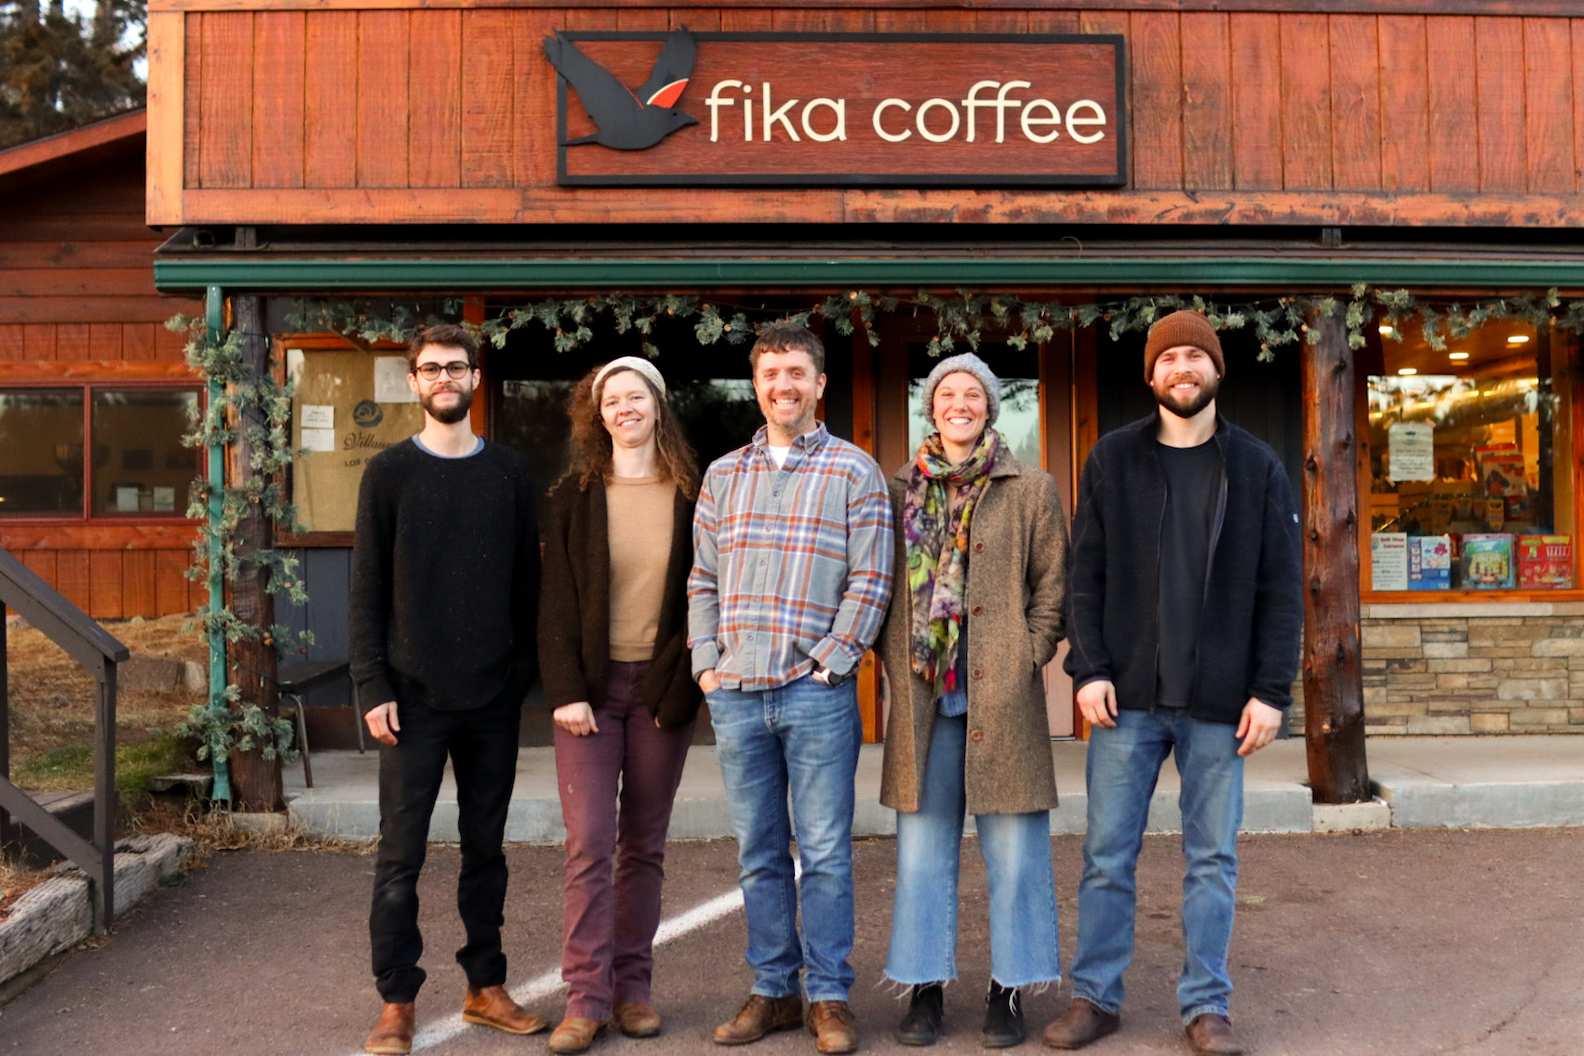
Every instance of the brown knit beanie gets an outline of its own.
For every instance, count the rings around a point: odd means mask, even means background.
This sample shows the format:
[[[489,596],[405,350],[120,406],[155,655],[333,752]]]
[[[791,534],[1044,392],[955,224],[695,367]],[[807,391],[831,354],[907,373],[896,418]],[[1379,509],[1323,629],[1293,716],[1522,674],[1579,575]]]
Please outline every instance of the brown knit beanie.
[[[1218,377],[1225,374],[1224,356],[1215,328],[1203,315],[1191,310],[1179,310],[1156,321],[1149,330],[1144,356],[1144,376],[1147,383],[1151,381],[1156,360],[1167,349],[1179,346],[1192,346],[1204,350],[1213,360]]]

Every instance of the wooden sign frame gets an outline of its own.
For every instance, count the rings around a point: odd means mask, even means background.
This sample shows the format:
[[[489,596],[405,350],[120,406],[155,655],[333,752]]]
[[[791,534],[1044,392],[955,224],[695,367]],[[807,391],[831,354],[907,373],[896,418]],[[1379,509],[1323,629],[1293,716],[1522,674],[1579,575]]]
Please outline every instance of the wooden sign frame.
[[[690,34],[701,54],[719,45],[732,45],[740,56],[751,45],[779,45],[790,77],[797,75],[799,44],[812,56],[840,53],[850,58],[863,48],[884,56],[898,92],[906,89],[918,105],[896,97],[880,101],[875,110],[891,104],[884,118],[896,126],[883,134],[891,143],[881,143],[882,127],[880,114],[850,116],[845,113],[846,98],[811,100],[806,107],[824,104],[815,119],[832,128],[852,127],[870,140],[869,153],[911,140],[906,149],[894,151],[898,164],[853,170],[777,169],[770,163],[745,162],[749,171],[727,172],[685,168],[713,147],[723,122],[749,142],[760,136],[759,154],[790,154],[784,144],[771,143],[765,128],[754,128],[754,115],[762,113],[768,126],[773,118],[797,140],[792,118],[771,94],[770,81],[762,82],[763,100],[749,93],[755,86],[736,81],[693,82],[678,100],[674,89],[666,98],[698,122],[669,134],[647,149],[615,149],[594,141],[568,145],[568,140],[593,139],[600,130],[586,115],[581,99],[562,74],[556,77],[557,183],[564,186],[642,187],[740,187],[763,186],[814,187],[1124,187],[1128,181],[1126,38],[1119,34],[1006,34],[701,32]],[[1079,91],[1103,87],[1104,101],[1036,98],[1013,99],[1000,85],[1018,85],[1022,97],[1065,88],[1061,83],[1042,84],[1008,69],[1001,80],[982,80],[985,89],[923,83],[898,49],[912,48],[919,55],[968,54],[973,47],[989,48],[1038,60],[1042,71],[1065,64],[1051,49],[1079,49],[1084,61],[1068,65],[1067,73],[1084,72]],[[993,127],[1000,136],[1021,131],[1030,144],[1022,150],[957,149],[981,159],[994,152],[1006,155],[1007,162],[974,170],[934,171],[919,166],[920,143],[940,144],[942,122],[948,118],[953,136],[975,134],[975,118],[988,134]],[[1086,159],[1104,159],[1104,165],[1088,164],[1085,171],[1041,170],[1038,134],[1073,141],[1062,107],[1083,126],[1104,124],[1096,151],[1080,146]],[[595,48],[615,42],[667,43],[673,32],[565,31],[557,36],[564,45],[593,44],[589,57],[600,61]],[[649,70],[654,49],[647,49],[624,69],[609,69],[641,106],[635,87]],[[719,84],[740,85],[741,97],[719,96]],[[580,159],[597,159],[599,172],[577,165]],[[810,118],[806,109],[801,117],[803,130],[812,137]],[[815,91],[828,91],[830,69]],[[1030,104],[1028,120],[1015,112],[1026,102]],[[1108,53],[1096,70],[1095,49]],[[923,115],[929,106],[949,114]],[[654,82],[663,59],[659,59],[649,79]],[[1032,117],[1035,104],[1043,108],[1044,116]],[[1096,108],[1073,114],[1085,102]],[[836,102],[844,108],[836,125]]]

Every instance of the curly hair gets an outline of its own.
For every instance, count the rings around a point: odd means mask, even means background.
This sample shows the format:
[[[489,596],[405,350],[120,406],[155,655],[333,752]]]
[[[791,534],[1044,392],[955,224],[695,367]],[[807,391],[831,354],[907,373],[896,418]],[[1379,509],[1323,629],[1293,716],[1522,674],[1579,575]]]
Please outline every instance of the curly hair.
[[[638,372],[625,367],[614,370],[602,381],[599,392],[594,392],[594,380],[600,368],[596,367],[583,377],[573,389],[568,401],[572,447],[571,463],[563,479],[576,477],[580,491],[586,490],[594,480],[606,481],[612,473],[613,443],[601,416],[600,403],[605,381],[628,372],[641,379],[656,407],[656,429],[657,467],[660,480],[670,480],[685,497],[694,498],[699,487],[700,475],[695,454],[682,433],[679,422],[669,400],[656,392],[652,384]]]

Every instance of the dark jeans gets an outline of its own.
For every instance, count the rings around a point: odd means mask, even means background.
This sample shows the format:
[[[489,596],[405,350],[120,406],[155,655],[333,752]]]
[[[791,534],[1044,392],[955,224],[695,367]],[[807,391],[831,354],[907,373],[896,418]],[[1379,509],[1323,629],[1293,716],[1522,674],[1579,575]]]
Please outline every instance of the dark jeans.
[[[418,965],[423,947],[418,921],[417,880],[425,858],[430,823],[448,755],[455,779],[462,860],[456,900],[468,942],[455,955],[472,987],[504,984],[507,964],[500,944],[508,870],[502,847],[505,824],[515,778],[521,701],[498,699],[482,707],[460,711],[437,711],[418,703],[398,702],[398,745],[380,747],[379,793],[381,820],[369,925],[376,986],[384,1002],[412,1002],[427,976]]]
[[[570,989],[566,1013],[605,1021],[614,1003],[649,1000],[654,938],[661,916],[664,851],[670,817],[692,737],[693,723],[673,731],[658,728],[638,692],[649,662],[611,662],[609,667],[607,700],[593,710],[599,733],[576,737],[557,727],[555,753],[563,817],[567,830],[562,974]]]

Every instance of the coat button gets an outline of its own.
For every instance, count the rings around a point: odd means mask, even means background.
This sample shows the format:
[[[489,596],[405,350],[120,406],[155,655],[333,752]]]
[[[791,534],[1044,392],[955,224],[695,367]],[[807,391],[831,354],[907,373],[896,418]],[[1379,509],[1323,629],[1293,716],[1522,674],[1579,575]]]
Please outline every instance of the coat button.
[[[971,740],[977,742],[983,740],[983,731],[976,729],[970,732],[969,736]]]
[[[984,676],[983,669],[977,668],[973,668],[971,674],[973,679],[978,680],[982,679]]]
[[[973,545],[974,552],[982,552],[984,549],[984,542],[975,542]]]
[[[972,615],[980,615],[983,610],[982,606],[978,605],[974,605],[970,611]]]

